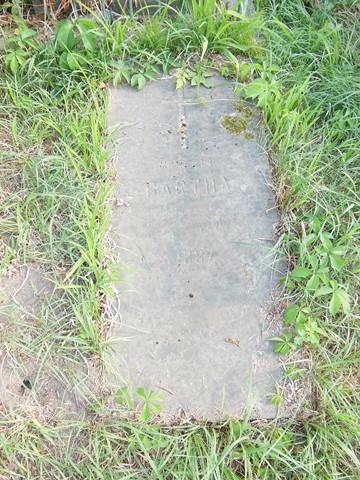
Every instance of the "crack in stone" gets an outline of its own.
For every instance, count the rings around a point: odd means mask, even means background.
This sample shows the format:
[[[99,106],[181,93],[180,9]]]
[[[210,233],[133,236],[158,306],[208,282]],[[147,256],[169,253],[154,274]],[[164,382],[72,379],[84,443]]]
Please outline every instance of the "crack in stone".
[[[179,89],[178,92],[179,117],[179,129],[181,144],[181,148],[183,149],[187,149],[188,147],[188,135],[187,122],[185,113],[184,100],[184,93],[183,89]]]

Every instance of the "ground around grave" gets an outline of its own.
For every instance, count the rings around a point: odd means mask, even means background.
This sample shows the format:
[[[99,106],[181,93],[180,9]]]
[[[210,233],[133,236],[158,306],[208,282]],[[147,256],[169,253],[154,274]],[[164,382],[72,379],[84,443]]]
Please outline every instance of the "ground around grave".
[[[185,2],[181,11],[168,17],[165,7],[153,18],[122,16],[110,24],[108,15],[64,20],[55,27],[20,18],[18,5],[0,19],[6,35],[0,51],[0,248],[1,256],[0,311],[0,479],[130,478],[137,479],[351,479],[360,477],[359,453],[358,243],[359,181],[359,8],[354,2],[295,2],[256,2],[257,14],[243,4],[241,13],[227,10],[218,2]],[[190,400],[198,389],[198,414],[205,417],[219,405],[219,394],[206,398],[208,378],[226,379],[224,391],[238,390],[232,364],[250,364],[246,341],[263,346],[268,334],[276,356],[265,345],[266,358],[282,366],[282,378],[273,375],[273,389],[255,378],[257,390],[274,410],[268,414],[263,405],[227,408],[229,401],[221,402],[221,421],[205,422],[189,413],[187,405],[169,417],[180,401],[165,403],[180,393],[168,381],[166,356],[176,368],[182,341],[190,342],[182,363],[193,356],[195,343],[200,360],[191,373],[196,388],[188,390]],[[107,119],[122,102],[150,95],[154,119],[163,106],[173,127],[156,129],[156,122],[146,121],[155,141],[144,146],[148,155],[120,170],[146,139],[134,134],[149,113],[132,101],[119,129],[108,128]],[[267,243],[274,221],[274,192],[280,217],[274,247],[288,266],[276,296],[268,304],[270,264],[257,247]],[[120,363],[119,321],[127,316],[131,321],[123,328],[136,327],[138,317],[148,315],[150,296],[156,297],[156,311],[151,313],[151,334],[138,331],[122,350],[129,358]],[[259,321],[251,307],[256,302],[268,308],[274,330],[237,331],[245,308],[236,297],[241,290],[249,317]],[[218,102],[223,115],[219,122],[212,96],[221,90],[204,90],[219,74],[234,87],[232,92],[242,103]],[[216,152],[206,159],[201,154],[207,131],[211,131],[210,151],[218,143],[232,151],[238,141],[249,155],[230,155],[218,169]],[[247,100],[256,104],[264,131],[266,155],[261,161],[254,156],[256,116],[247,107]],[[165,106],[154,100],[170,74],[178,89],[174,109],[170,109],[174,87]],[[133,386],[114,372],[114,352],[118,371],[126,365],[137,375],[135,357],[145,365]],[[204,241],[212,248],[211,283],[200,281]],[[162,323],[167,296],[172,318],[196,319],[197,323],[186,322],[193,341],[169,318]],[[224,338],[216,332],[215,316],[222,320],[221,328],[232,327]],[[112,84],[127,94],[120,102],[114,102]],[[240,237],[239,249],[250,243],[248,256],[234,249],[234,237]],[[169,164],[166,147],[177,153],[175,168]],[[128,229],[124,253],[119,218]],[[219,359],[227,364],[204,375],[207,363],[217,367]],[[253,209],[251,218],[243,218],[243,203]],[[151,154],[159,160],[143,173]],[[157,261],[158,252],[168,259],[165,266]],[[243,174],[237,169],[236,161],[246,162]],[[194,148],[199,160],[189,168]],[[176,343],[169,345],[165,342],[175,331]],[[267,241],[258,238],[259,223]],[[255,167],[265,175],[251,177]],[[140,263],[130,272],[134,256]],[[151,376],[159,370],[161,383]],[[158,275],[168,271],[165,283]],[[192,120],[204,114],[200,124]],[[240,220],[249,226],[240,230]]]

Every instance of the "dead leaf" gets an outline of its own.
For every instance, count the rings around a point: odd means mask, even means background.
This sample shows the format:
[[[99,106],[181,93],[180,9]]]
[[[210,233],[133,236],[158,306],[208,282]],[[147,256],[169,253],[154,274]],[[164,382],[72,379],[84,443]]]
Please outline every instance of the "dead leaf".
[[[229,343],[236,345],[238,347],[240,347],[240,341],[238,339],[232,338],[231,339],[230,337],[225,339],[226,342]]]

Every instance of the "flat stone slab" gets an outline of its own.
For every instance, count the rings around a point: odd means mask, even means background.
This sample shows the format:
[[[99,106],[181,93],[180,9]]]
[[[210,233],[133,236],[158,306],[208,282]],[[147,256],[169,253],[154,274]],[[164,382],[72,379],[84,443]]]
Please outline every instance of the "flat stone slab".
[[[121,326],[116,334],[129,340],[116,344],[114,363],[124,382],[131,382],[133,386],[163,391],[162,411],[173,416],[181,409],[194,416],[214,419],[223,417],[227,414],[241,415],[246,404],[253,407],[255,416],[272,417],[276,411],[265,396],[273,387],[275,378],[279,378],[279,365],[267,340],[265,320],[272,288],[277,284],[270,253],[273,242],[274,226],[278,221],[274,197],[268,185],[269,169],[267,158],[252,136],[257,133],[258,115],[245,109],[247,116],[235,110],[236,99],[231,84],[218,77],[214,77],[215,89],[187,87],[177,91],[174,79],[165,78],[148,85],[140,92],[127,87],[110,90],[109,125],[123,124],[116,134],[116,168],[119,178],[112,220],[112,232],[125,282],[121,287]],[[230,133],[221,125],[225,115],[240,115],[247,124],[245,136]]]

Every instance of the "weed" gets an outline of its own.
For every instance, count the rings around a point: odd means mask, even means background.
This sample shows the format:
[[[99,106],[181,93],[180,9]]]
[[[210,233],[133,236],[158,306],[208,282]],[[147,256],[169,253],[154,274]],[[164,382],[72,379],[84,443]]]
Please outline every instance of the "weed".
[[[151,388],[147,393],[143,386],[134,391],[133,392],[129,386],[124,386],[126,387],[122,387],[115,392],[115,396],[119,405],[124,406],[131,410],[135,410],[135,402],[134,397],[138,397],[141,401],[139,419],[145,422],[147,422],[155,415],[161,412],[162,408],[161,406],[162,392],[154,392]]]
[[[357,433],[349,442],[345,440],[348,421],[353,422],[357,403],[347,389],[334,387],[347,378],[352,378],[357,359],[353,327],[358,318],[356,286],[357,279],[353,269],[356,263],[358,235],[356,207],[359,203],[357,170],[359,139],[359,105],[353,102],[353,96],[358,89],[358,76],[354,70],[355,62],[353,44],[358,42],[351,21],[345,30],[330,13],[323,15],[316,11],[308,11],[301,2],[281,2],[270,6],[269,31],[264,28],[264,35],[271,46],[271,54],[258,59],[256,78],[248,87],[244,86],[245,97],[256,98],[263,111],[269,131],[269,142],[278,179],[284,226],[283,247],[294,267],[284,280],[291,301],[284,313],[285,323],[294,329],[272,339],[275,343],[275,350],[283,354],[302,345],[311,360],[313,372],[312,380],[316,386],[317,409],[322,412],[321,422],[314,421],[307,423],[307,442],[316,442],[313,435],[319,435],[316,456],[322,451],[338,451],[338,462],[329,462],[328,468],[348,478],[354,475],[358,468],[354,455]],[[326,477],[331,478],[335,473],[326,473]]]
[[[176,79],[176,89],[180,89],[189,81],[191,86],[196,86],[199,88],[201,84],[207,88],[212,88],[213,84],[210,79],[215,74],[211,71],[207,71],[200,65],[195,65],[194,69],[189,68],[191,67],[184,66],[181,68],[177,68],[174,75]]]

